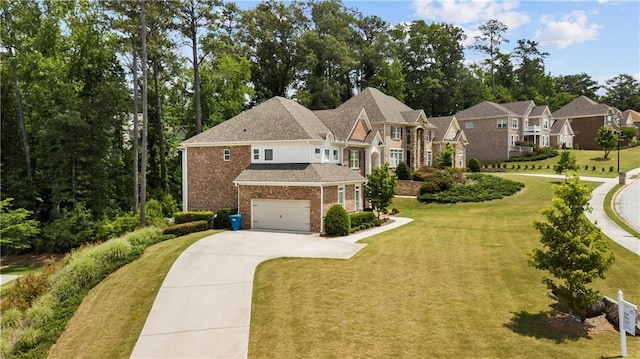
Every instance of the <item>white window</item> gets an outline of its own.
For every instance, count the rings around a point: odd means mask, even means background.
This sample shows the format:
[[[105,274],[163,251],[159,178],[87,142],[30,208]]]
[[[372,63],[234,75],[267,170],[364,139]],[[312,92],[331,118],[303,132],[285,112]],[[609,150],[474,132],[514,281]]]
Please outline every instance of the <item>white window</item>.
[[[548,129],[549,127],[549,120],[547,119],[546,118],[543,122],[543,127],[544,129]]]
[[[344,209],[345,205],[345,187],[343,186],[339,186],[338,189],[338,204],[340,204]]]
[[[356,185],[355,188],[355,211],[358,212],[360,211],[361,205],[361,189],[360,185]]]
[[[321,158],[321,152],[320,148],[315,148],[315,158],[316,160],[320,160]]]
[[[427,142],[431,142],[432,140],[432,135],[431,130],[426,130],[425,133],[425,141]]]
[[[258,149],[253,149],[253,159],[255,160],[259,160],[260,158],[260,150]]]
[[[264,160],[267,161],[272,161],[273,159],[273,149],[265,149],[264,152]]]
[[[519,135],[516,135],[512,134],[511,137],[511,145],[514,146],[517,144],[515,143],[519,141]]]
[[[466,122],[465,123],[465,129],[473,129],[474,127],[474,122],[472,121],[468,121]]]
[[[529,123],[528,118],[526,118],[522,121],[524,121],[523,126],[526,129],[529,125]]]
[[[324,152],[324,159],[325,161],[329,161],[330,159],[330,149],[325,149]]]
[[[512,129],[518,129],[519,122],[518,119],[512,119]]]
[[[229,161],[230,159],[230,149],[224,149],[223,152],[223,160],[225,161]]]
[[[351,150],[350,153],[350,168],[355,169],[359,168],[360,152],[357,150]]]
[[[390,151],[389,162],[389,166],[392,168],[396,168],[399,163],[399,162],[403,161],[403,150],[401,149],[391,149]]]
[[[334,161],[338,161],[338,150],[335,150],[334,148],[333,153],[333,159]]]
[[[394,140],[400,140],[402,135],[402,131],[401,127],[397,126],[392,126],[391,129],[391,138]]]
[[[427,151],[426,154],[426,164],[427,166],[431,166],[433,165],[432,152],[433,151]]]
[[[497,128],[507,128],[507,120],[505,119],[501,119],[497,120]]]

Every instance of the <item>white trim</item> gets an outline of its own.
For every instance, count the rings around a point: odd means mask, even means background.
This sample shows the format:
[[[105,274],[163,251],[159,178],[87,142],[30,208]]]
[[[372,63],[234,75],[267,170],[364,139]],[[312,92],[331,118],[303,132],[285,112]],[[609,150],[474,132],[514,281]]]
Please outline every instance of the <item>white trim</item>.
[[[240,186],[274,186],[307,187],[336,186],[342,185],[361,184],[367,183],[366,179],[356,181],[349,181],[327,182],[264,182],[254,181],[256,182],[248,181],[233,181],[234,184]]]
[[[183,202],[182,209],[183,213],[188,211],[188,169],[187,152],[187,148],[183,148],[179,150],[181,150],[182,154],[182,200]]]

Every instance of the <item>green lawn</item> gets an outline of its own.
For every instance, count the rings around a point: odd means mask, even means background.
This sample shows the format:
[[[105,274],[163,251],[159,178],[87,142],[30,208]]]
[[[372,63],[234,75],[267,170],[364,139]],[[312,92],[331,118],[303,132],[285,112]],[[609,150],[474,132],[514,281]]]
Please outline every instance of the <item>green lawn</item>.
[[[508,199],[486,203],[449,205],[421,204],[413,199],[397,199],[392,206],[400,209],[403,216],[413,217],[415,221],[396,230],[364,240],[369,245],[350,260],[276,259],[259,265],[254,286],[249,354],[251,358],[328,357],[485,358],[585,358],[614,357],[619,355],[618,332],[612,331],[590,337],[563,334],[550,329],[546,323],[552,303],[541,280],[543,273],[527,266],[527,255],[538,243],[538,235],[532,226],[532,219],[540,218],[539,209],[550,205],[552,180],[504,175],[528,185],[522,193]],[[611,247],[617,259],[606,279],[595,284],[605,295],[614,297],[618,289],[623,289],[629,301],[640,304],[639,257],[612,243]],[[640,338],[628,337],[630,358],[640,351]]]
[[[607,160],[603,160],[603,150],[570,150],[570,152],[576,156],[576,161],[579,169],[577,173],[581,176],[608,177],[613,177],[617,176],[617,160],[618,156],[616,150],[611,151]],[[525,162],[502,162],[506,164],[509,172],[554,173],[553,167],[558,161],[559,157],[555,157],[539,161]],[[625,172],[635,168],[640,167],[640,147],[627,148],[620,151],[621,167],[621,171]],[[532,165],[535,165],[535,169],[531,169]],[[519,164],[521,169],[516,169]],[[613,171],[610,171],[610,167],[613,167]],[[516,168],[512,170],[512,165]],[[524,166],[529,166],[525,170]]]
[[[133,350],[160,287],[168,271],[176,259],[185,249],[198,240],[217,232],[212,230],[196,233],[159,243],[148,248],[141,258],[119,269],[91,290],[68,323],[64,332],[50,351],[48,358],[80,358],[87,359],[128,358]]]

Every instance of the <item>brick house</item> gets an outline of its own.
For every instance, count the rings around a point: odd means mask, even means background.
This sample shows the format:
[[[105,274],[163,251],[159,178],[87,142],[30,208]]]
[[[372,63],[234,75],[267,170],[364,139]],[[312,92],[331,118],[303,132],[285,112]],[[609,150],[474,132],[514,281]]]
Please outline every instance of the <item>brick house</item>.
[[[242,228],[251,228],[322,232],[324,214],[334,204],[339,203],[349,212],[357,212],[364,208],[363,186],[372,168],[380,165],[382,137],[372,126],[365,110],[344,110],[329,112],[314,112],[289,99],[275,97],[181,143],[183,175],[183,211],[216,210],[223,207],[236,208],[243,215]]]
[[[599,128],[603,126],[609,126],[616,130],[621,127],[622,113],[618,110],[605,104],[600,104],[584,96],[580,96],[553,113],[553,117],[558,120],[568,119],[575,134],[573,141],[580,149],[590,149],[588,150],[600,149],[596,142],[597,133]]]
[[[528,148],[519,146],[518,142],[523,141],[532,143],[542,147],[550,147],[553,121],[550,110],[547,106],[536,106],[534,101],[527,100],[518,102],[497,104],[489,101],[485,101],[459,112],[455,116],[466,136],[469,143],[467,147],[467,158],[475,158],[482,162],[489,163],[502,161],[508,158],[521,155]]]
[[[389,162],[390,168],[395,168],[399,162],[403,161],[408,164],[411,169],[416,170],[421,167],[434,165],[432,145],[433,132],[436,128],[428,120],[423,110],[414,110],[393,97],[389,96],[374,88],[369,87],[345,102],[336,109],[341,110],[346,110],[350,109],[358,111],[364,109],[368,116],[373,129],[379,132],[383,140],[383,149],[381,153],[381,163]]]
[[[436,126],[432,143],[433,155],[436,159],[440,157],[448,144],[454,147],[453,167],[465,168],[467,163],[466,156],[466,147],[468,143],[466,136],[454,114],[453,116],[433,117],[429,119],[430,123]]]

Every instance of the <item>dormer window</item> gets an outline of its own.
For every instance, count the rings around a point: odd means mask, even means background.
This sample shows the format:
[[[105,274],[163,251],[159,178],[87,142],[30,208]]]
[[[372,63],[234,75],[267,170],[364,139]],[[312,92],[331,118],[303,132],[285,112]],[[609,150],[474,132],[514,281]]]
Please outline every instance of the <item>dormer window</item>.
[[[402,128],[399,126],[392,126],[391,129],[391,138],[394,140],[400,140],[402,136]]]

